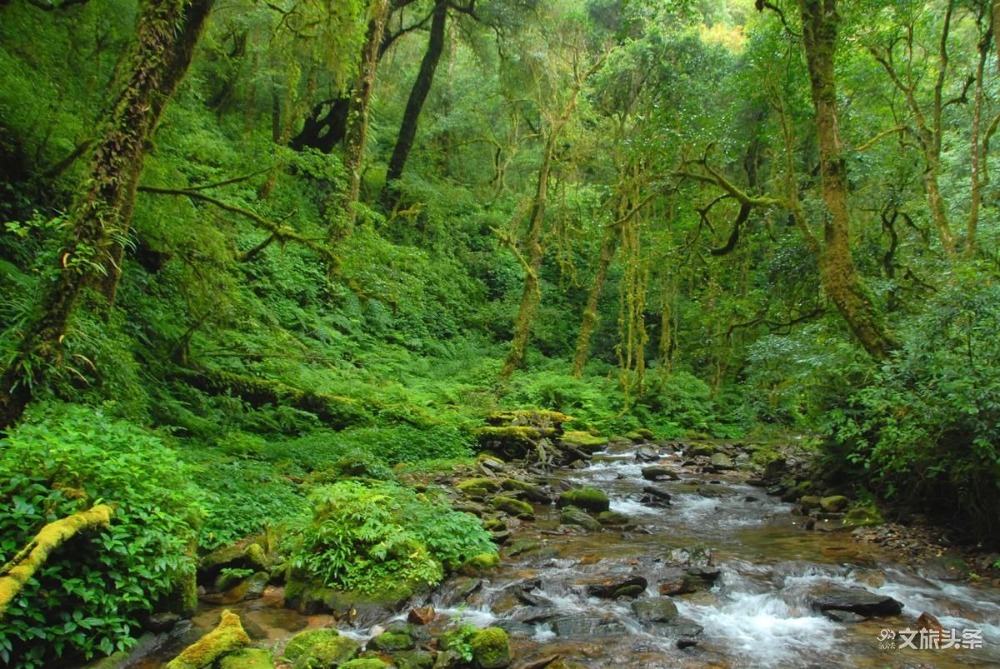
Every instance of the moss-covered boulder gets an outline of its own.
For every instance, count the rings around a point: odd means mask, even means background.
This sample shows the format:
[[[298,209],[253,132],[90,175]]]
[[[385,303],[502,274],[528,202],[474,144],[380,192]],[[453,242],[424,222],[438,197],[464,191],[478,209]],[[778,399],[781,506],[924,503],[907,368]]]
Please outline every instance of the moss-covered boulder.
[[[410,635],[400,632],[389,632],[387,631],[372,638],[367,645],[368,649],[384,652],[392,652],[410,650],[414,649],[416,644],[414,640]]]
[[[567,431],[561,436],[561,441],[565,444],[572,446],[586,453],[592,454],[605,449],[609,442],[608,437],[597,436],[584,431]]]
[[[824,512],[832,513],[839,512],[847,508],[851,501],[846,496],[840,495],[830,495],[832,496],[823,497],[820,502],[820,505]]]
[[[338,669],[384,669],[391,666],[382,660],[377,658],[357,658],[339,665]]]
[[[495,479],[483,477],[465,479],[455,486],[456,490],[466,495],[477,497],[482,497],[488,494],[500,491],[500,483]]]
[[[493,571],[499,567],[500,563],[500,558],[498,554],[494,553],[481,553],[471,558],[458,569],[458,573],[468,576],[476,576]]]
[[[415,650],[393,654],[393,661],[398,669],[431,669],[434,664],[434,656],[429,652],[425,650]]]
[[[605,511],[597,514],[597,520],[601,525],[613,527],[621,527],[629,525],[631,522],[631,518],[627,515],[619,512],[611,511]]]
[[[524,520],[534,520],[535,516],[533,507],[528,503],[515,498],[501,495],[493,498],[491,504],[495,509]]]
[[[560,494],[557,502],[560,507],[572,506],[592,512],[597,513],[610,510],[610,500],[607,494],[600,490],[595,488],[585,487],[566,491]]]
[[[410,598],[417,594],[413,584],[401,583],[388,583],[382,592],[364,593],[329,588],[314,582],[297,570],[289,569],[286,575],[285,606],[306,614],[331,613],[337,616],[353,615],[360,623],[373,622],[403,608]]]
[[[253,648],[247,648],[225,656],[219,663],[219,669],[274,669],[275,664],[271,654],[268,650]]]
[[[475,633],[470,640],[473,656],[473,664],[479,669],[504,669],[511,665],[511,653],[507,633],[499,627],[488,627]]]
[[[600,522],[582,510],[574,506],[564,507],[560,515],[560,523],[566,525],[575,525],[591,531],[598,531],[602,529]]]
[[[510,492],[519,499],[537,503],[546,504],[552,503],[549,495],[542,486],[529,482],[511,478],[501,480],[500,484],[503,490]]]
[[[303,631],[291,639],[284,650],[284,658],[292,663],[293,669],[326,669],[343,664],[357,656],[360,650],[360,644],[349,638],[340,635],[336,630],[329,629]]]
[[[243,629],[239,616],[225,609],[217,627],[193,644],[184,649],[179,655],[167,664],[165,669],[203,669],[210,666],[224,656],[239,650],[250,644],[250,638]]]

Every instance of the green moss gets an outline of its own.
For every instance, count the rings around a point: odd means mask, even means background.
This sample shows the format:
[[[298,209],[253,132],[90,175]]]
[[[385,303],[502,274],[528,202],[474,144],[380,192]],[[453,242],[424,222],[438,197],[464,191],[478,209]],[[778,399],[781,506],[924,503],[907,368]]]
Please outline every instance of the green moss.
[[[242,626],[238,615],[226,610],[222,614],[219,625],[212,631],[190,646],[185,649],[173,660],[167,664],[165,669],[201,669],[209,666],[224,656],[250,644],[250,640]]]
[[[610,500],[607,494],[602,491],[595,488],[586,487],[563,492],[559,495],[558,504],[560,507],[573,506],[583,509],[587,511],[599,513],[610,509]]]
[[[561,440],[563,443],[568,444],[589,452],[603,449],[609,442],[608,438],[600,436],[596,436],[584,431],[567,431],[562,435]]]
[[[545,436],[550,436],[548,432],[537,428],[525,425],[519,426],[490,426],[477,429],[475,433],[480,442],[499,441],[511,441],[530,442]]]
[[[502,496],[498,496],[492,499],[492,506],[496,509],[525,520],[533,520],[535,516],[533,507],[529,503],[510,497]]]
[[[602,525],[609,526],[624,526],[629,524],[632,520],[625,514],[612,511],[605,511],[598,514],[597,519]]]
[[[415,643],[412,637],[404,633],[398,633],[386,632],[372,638],[368,643],[368,648],[380,651],[387,652],[411,650],[415,647]]]
[[[270,652],[263,649],[256,649],[248,648],[232,654],[224,656],[219,664],[219,669],[274,669],[274,662]]]
[[[527,409],[494,412],[488,415],[486,422],[490,425],[496,426],[501,425],[530,425],[544,427],[574,421],[573,417],[556,411]]]
[[[387,664],[380,659],[374,658],[365,658],[363,659],[354,659],[339,665],[338,669],[384,669],[392,665]]]
[[[465,575],[475,575],[494,570],[499,567],[500,563],[499,555],[495,553],[483,553],[473,557],[460,567],[459,572]]]
[[[488,627],[475,633],[472,637],[470,643],[472,649],[474,665],[480,669],[504,669],[511,664],[511,655],[508,637],[503,629],[496,627]]]
[[[481,478],[473,478],[462,481],[455,486],[455,489],[461,492],[479,495],[483,495],[487,493],[493,493],[500,490],[500,485],[496,480],[483,477]]]
[[[284,653],[284,658],[293,662],[293,669],[326,669],[331,666],[337,666],[355,657],[360,649],[360,645],[353,640],[339,635],[336,630],[323,629],[303,632],[293,637],[286,647]]]
[[[858,502],[854,504],[848,511],[844,521],[844,525],[857,526],[869,526],[882,524],[885,521],[880,512],[873,502],[866,504]]]

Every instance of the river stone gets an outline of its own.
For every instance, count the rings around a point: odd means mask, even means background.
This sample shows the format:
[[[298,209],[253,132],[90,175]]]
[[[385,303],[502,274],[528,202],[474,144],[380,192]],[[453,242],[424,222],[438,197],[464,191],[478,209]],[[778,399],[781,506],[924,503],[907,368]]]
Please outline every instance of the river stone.
[[[716,448],[714,445],[705,443],[690,444],[685,453],[688,457],[695,457],[699,456],[710,457],[716,452]]]
[[[642,468],[642,475],[644,479],[652,481],[667,480],[679,480],[679,476],[675,471],[668,467],[660,465],[655,465]]]
[[[476,632],[469,641],[472,649],[474,666],[478,669],[506,669],[511,663],[511,652],[507,633],[501,627],[487,627]]]
[[[385,632],[376,636],[369,640],[367,645],[368,649],[385,652],[389,652],[411,650],[415,648],[415,642],[409,635],[400,633]]]
[[[560,515],[560,523],[567,525],[576,525],[591,531],[599,531],[602,527],[598,521],[580,509],[571,506],[563,509]]]
[[[833,513],[842,511],[849,505],[850,501],[848,498],[842,495],[834,495],[825,497],[820,500],[820,505],[824,512]]]
[[[572,639],[585,639],[590,640],[604,638],[620,638],[628,634],[628,628],[614,617],[580,613],[568,615],[553,619],[550,623],[554,632],[558,637]]]
[[[587,487],[564,491],[559,495],[557,503],[559,507],[573,506],[591,512],[598,513],[610,510],[610,499],[606,493],[595,488]]]
[[[799,501],[800,506],[803,511],[807,511],[821,507],[822,497],[811,495],[805,495],[800,498]]]
[[[664,597],[651,597],[653,598],[637,599],[631,603],[631,608],[637,619],[642,623],[661,623],[670,622],[678,616],[678,611],[677,607],[672,600]]]
[[[635,576],[622,580],[607,581],[600,583],[594,583],[586,585],[586,591],[589,596],[613,600],[622,597],[638,597],[644,593],[648,585],[647,579],[641,576]]]
[[[834,621],[847,624],[863,622],[869,618],[853,612],[834,609],[829,609],[823,612],[824,616]]]
[[[949,556],[930,558],[919,568],[919,573],[923,578],[946,581],[957,581],[967,579],[971,570],[969,565],[961,558]]]
[[[495,496],[491,502],[492,506],[496,509],[523,520],[534,520],[535,516],[533,507],[528,503],[512,497],[502,496]]]
[[[397,669],[431,669],[434,664],[434,658],[432,654],[425,650],[415,650],[396,653],[392,656],[393,662]]]
[[[622,527],[627,525],[632,521],[628,515],[619,512],[611,511],[604,511],[598,514],[597,519],[599,523],[605,526]]]
[[[284,658],[293,662],[293,669],[323,669],[341,664],[355,657],[360,649],[360,644],[349,638],[340,635],[336,630],[328,629],[319,629],[302,632],[291,639],[285,649]]]
[[[550,504],[551,500],[550,496],[541,486],[528,482],[516,479],[508,478],[501,482],[501,486],[505,491],[513,492],[515,497],[519,499],[542,504]]]
[[[898,601],[888,596],[876,594],[862,588],[851,588],[836,586],[830,586],[813,593],[810,598],[812,609],[823,612],[830,610],[848,611],[865,616],[876,616],[895,615],[901,612],[903,605]]]
[[[670,506],[672,497],[670,493],[654,486],[643,486],[643,494],[639,501],[643,504],[656,507],[663,507]]]
[[[723,470],[732,469],[734,465],[733,461],[730,457],[723,453],[715,453],[711,456],[710,463],[711,467],[715,470]]]
[[[660,458],[659,453],[653,448],[649,446],[642,446],[635,451],[635,459],[639,462],[657,462]]]

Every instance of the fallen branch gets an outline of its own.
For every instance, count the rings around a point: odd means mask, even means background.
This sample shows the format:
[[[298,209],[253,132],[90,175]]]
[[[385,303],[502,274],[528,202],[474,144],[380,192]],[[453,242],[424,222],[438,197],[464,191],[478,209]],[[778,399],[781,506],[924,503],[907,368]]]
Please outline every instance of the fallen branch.
[[[113,510],[109,505],[101,504],[45,525],[31,541],[0,569],[0,620],[5,615],[8,606],[21,591],[26,584],[44,564],[53,551],[80,532],[109,525]]]

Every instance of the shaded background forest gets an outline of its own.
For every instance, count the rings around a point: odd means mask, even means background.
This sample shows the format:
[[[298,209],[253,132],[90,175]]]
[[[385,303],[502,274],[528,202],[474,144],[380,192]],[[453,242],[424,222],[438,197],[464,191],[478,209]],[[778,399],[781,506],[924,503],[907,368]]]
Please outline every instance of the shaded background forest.
[[[644,427],[660,440],[686,435],[760,439],[789,432],[813,435],[829,467],[855,482],[859,494],[942,515],[976,542],[997,542],[1000,474],[1000,267],[993,141],[1000,119],[991,2],[969,0],[831,2],[690,1],[362,0],[34,2],[8,0],[0,3],[0,343],[7,442],[0,495],[57,506],[44,471],[102,457],[105,442],[165,455],[121,460],[125,479],[139,470],[170,479],[179,461],[191,469],[204,519],[197,530],[201,547],[214,548],[302,510],[292,478],[333,467],[354,453],[383,466],[470,457],[473,429],[496,407],[539,407],[573,415],[579,428],[616,436]],[[41,443],[65,445],[67,460],[14,461]],[[27,534],[42,515],[25,508],[2,522]],[[140,90],[142,72],[159,68],[168,59],[160,86]],[[143,137],[127,121],[132,111],[152,124]],[[117,205],[93,214],[113,189]]]

